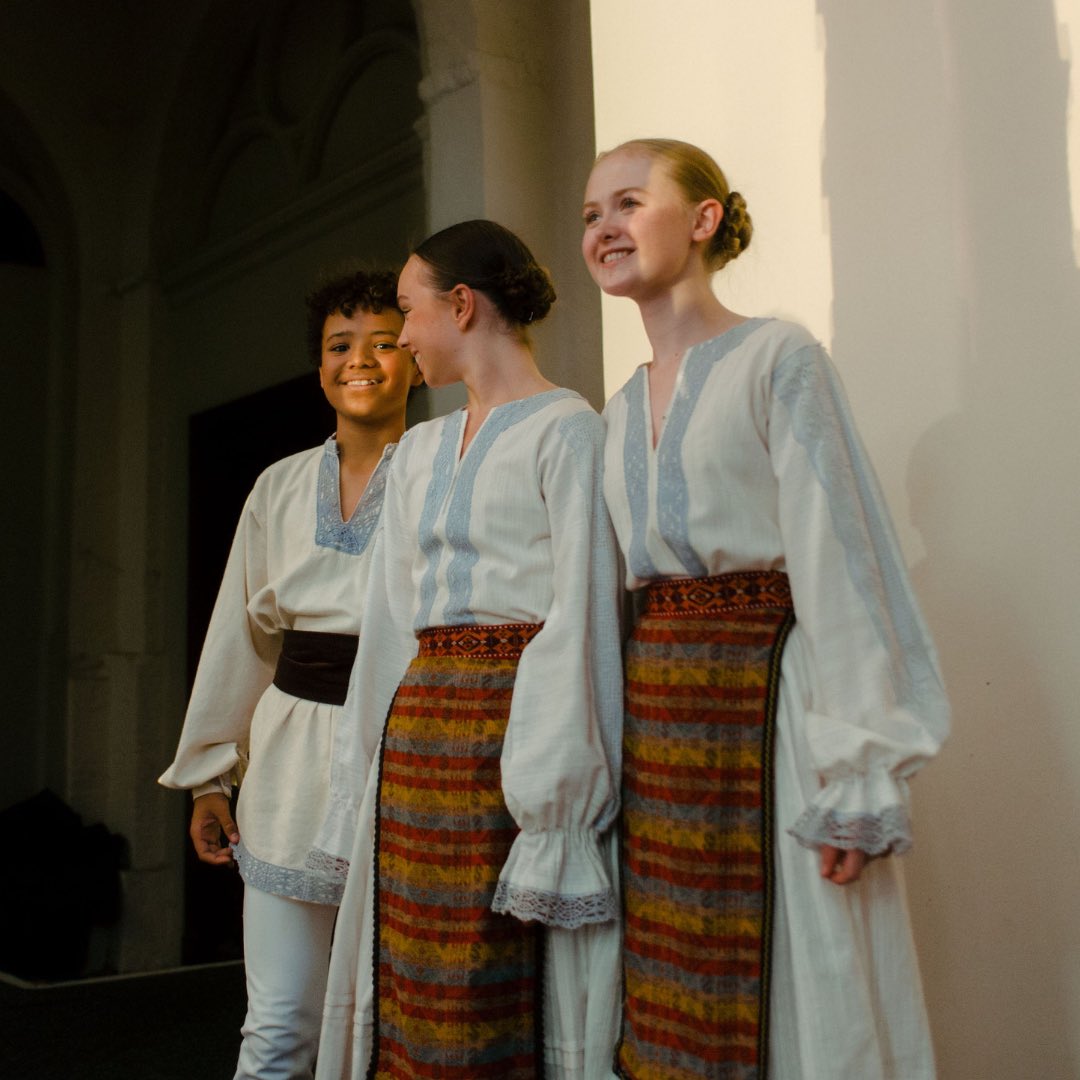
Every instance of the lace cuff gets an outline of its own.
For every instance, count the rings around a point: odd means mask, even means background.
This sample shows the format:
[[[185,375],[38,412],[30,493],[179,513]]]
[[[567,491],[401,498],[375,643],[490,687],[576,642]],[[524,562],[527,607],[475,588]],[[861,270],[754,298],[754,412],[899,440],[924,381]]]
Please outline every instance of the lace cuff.
[[[332,855],[328,852],[316,848],[309,851],[305,859],[305,869],[326,880],[343,886],[347,877],[350,864],[349,860],[342,857]]]
[[[549,830],[540,832],[521,832],[516,838],[501,873],[492,905],[492,911],[510,914],[524,921],[539,921],[545,925],[573,929],[588,923],[606,923],[616,918],[618,912],[616,898],[599,847],[598,834],[589,830]]]
[[[545,925],[567,929],[576,929],[588,923],[605,923],[614,920],[617,914],[617,906],[612,891],[583,896],[571,896],[516,889],[500,880],[491,906],[493,911],[512,915],[523,922],[538,921]]]
[[[868,775],[848,775],[829,781],[787,832],[806,847],[813,848],[828,845],[844,849],[857,849],[874,856],[890,853],[902,854],[912,847],[912,833],[909,813],[907,783],[881,768]]]

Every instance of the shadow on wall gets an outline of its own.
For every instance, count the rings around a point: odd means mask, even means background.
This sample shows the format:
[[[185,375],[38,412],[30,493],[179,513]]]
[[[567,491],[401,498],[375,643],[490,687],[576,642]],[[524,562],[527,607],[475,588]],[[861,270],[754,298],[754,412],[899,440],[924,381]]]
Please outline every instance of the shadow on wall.
[[[92,934],[117,925],[122,911],[121,871],[129,865],[127,842],[100,823],[84,827],[81,817],[50,790],[45,790],[0,812],[0,832],[6,836],[34,840],[23,845],[19,858],[7,869],[5,886],[0,892],[0,970],[26,980],[58,980],[107,973],[106,949],[91,949]]]
[[[942,1075],[966,1080],[1077,1074],[1075,959],[1080,938],[1073,899],[1080,888],[1080,819],[1069,761],[1077,762],[1075,624],[1080,582],[1071,565],[1080,527],[1074,470],[1080,451],[1074,412],[1080,393],[1080,274],[1073,262],[1066,140],[1068,72],[1058,53],[1053,0],[1021,5],[915,0],[900,7],[817,0],[826,28],[828,83],[825,188],[830,204],[836,298],[834,352],[850,384],[860,385],[862,364],[880,375],[862,385],[875,424],[863,428],[893,477],[893,498],[906,481],[912,519],[926,546],[913,578],[938,643],[954,709],[954,735],[945,753],[915,784],[917,847],[910,866],[912,908]],[[871,400],[886,384],[889,401]]]

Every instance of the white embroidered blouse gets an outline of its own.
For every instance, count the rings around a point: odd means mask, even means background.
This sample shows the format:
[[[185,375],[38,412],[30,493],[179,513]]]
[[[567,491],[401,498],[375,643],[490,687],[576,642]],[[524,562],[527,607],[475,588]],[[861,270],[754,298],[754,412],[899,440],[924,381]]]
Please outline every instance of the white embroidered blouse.
[[[500,763],[506,805],[521,830],[502,869],[493,909],[558,926],[607,921],[617,914],[616,898],[601,843],[617,812],[621,741],[621,659],[616,546],[602,501],[603,422],[578,394],[561,388],[495,407],[462,454],[466,410],[419,425],[406,434],[391,468],[365,608],[365,625],[343,722],[335,741],[331,811],[316,844],[316,865],[351,856],[359,804],[393,695],[417,649],[416,632],[429,627],[517,623],[544,624],[522,653]]]
[[[948,731],[948,709],[935,652],[917,606],[882,495],[856,430],[838,377],[824,349],[803,328],[778,320],[753,319],[688,351],[683,357],[667,419],[654,449],[646,365],[608,403],[605,496],[627,565],[626,584],[633,591],[658,578],[706,576],[741,570],[784,570],[790,577],[797,622],[785,656],[784,678],[798,680],[810,707],[791,723],[803,724],[820,790],[795,821],[780,822],[809,847],[827,843],[879,853],[911,846],[906,779],[937,752]]]

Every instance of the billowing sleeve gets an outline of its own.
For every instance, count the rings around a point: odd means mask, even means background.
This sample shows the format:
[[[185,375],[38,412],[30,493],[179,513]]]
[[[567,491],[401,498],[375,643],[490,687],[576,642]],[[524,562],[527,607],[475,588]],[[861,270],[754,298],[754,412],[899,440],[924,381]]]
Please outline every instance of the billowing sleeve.
[[[257,484],[242,512],[207,632],[175,758],[158,782],[169,788],[194,789],[196,794],[228,787],[230,778],[237,783],[245,766],[250,723],[259,699],[272,681],[280,646],[280,634],[269,633],[249,615],[248,600],[267,584],[267,539]]]
[[[934,647],[918,608],[876,475],[857,434],[839,378],[823,349],[815,344],[802,347],[779,361],[772,374],[768,443],[779,492],[779,516],[799,635],[808,644],[811,672],[811,709],[805,714],[806,736],[821,788],[789,831],[805,846],[830,845],[875,854],[906,851],[911,845],[907,780],[938,751],[948,732],[949,711]]]
[[[518,667],[501,764],[505,803],[520,828],[500,876],[492,909],[552,926],[569,927],[609,921],[617,915],[617,902],[604,851],[617,810],[621,755],[622,691],[618,570],[615,543],[602,498],[603,425],[597,414],[583,411],[561,420],[560,437],[545,448],[540,466],[542,490],[548,512],[554,569],[553,599],[542,629],[525,648]]]
[[[363,622],[346,700],[333,738],[329,810],[307,861],[310,867],[332,871],[345,865],[352,854],[360,806],[388,712],[398,686],[418,648],[412,625],[414,604],[411,574],[414,530],[406,513],[400,479],[407,456],[406,443],[403,439],[389,470],[380,522],[372,553],[368,583],[362,606]]]

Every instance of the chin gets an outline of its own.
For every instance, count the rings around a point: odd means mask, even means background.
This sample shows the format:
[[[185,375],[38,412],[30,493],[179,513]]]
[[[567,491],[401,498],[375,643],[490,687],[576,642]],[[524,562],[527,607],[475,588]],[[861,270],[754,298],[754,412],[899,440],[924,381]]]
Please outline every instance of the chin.
[[[601,289],[604,294],[615,297],[633,297],[635,291],[633,283],[617,281],[599,283]]]
[[[433,389],[443,388],[452,385],[460,380],[456,378],[440,378],[438,375],[432,376],[425,374],[423,386]]]

